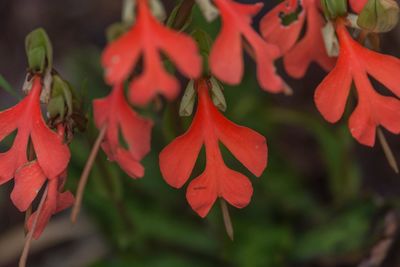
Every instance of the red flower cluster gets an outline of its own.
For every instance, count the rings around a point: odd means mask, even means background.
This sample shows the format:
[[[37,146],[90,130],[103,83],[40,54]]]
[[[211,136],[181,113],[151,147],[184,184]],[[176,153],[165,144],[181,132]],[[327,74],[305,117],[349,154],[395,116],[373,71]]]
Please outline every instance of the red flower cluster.
[[[328,56],[325,46],[322,34],[322,29],[325,25],[325,21],[320,9],[320,0],[286,0],[278,5],[261,20],[260,29],[263,36],[267,42],[278,45],[283,58],[284,66],[288,74],[295,78],[300,78],[304,76],[311,62],[315,62],[328,72],[334,65],[335,59]],[[286,16],[297,16],[297,19],[290,21],[288,25],[284,25],[283,18]],[[303,38],[299,40],[300,35],[306,23],[307,28]]]
[[[40,96],[42,89],[41,76],[33,76],[32,87],[29,93],[20,103],[13,107],[0,113],[0,141],[15,131],[17,131],[12,147],[6,153],[0,153],[0,184],[7,182],[14,177],[15,182],[15,186],[11,196],[13,202],[19,210],[24,211],[29,207],[46,181],[49,183],[49,188],[44,209],[40,213],[40,217],[34,234],[34,238],[38,238],[46,225],[51,215],[71,205],[73,201],[73,197],[69,192],[61,193],[66,170],[70,157],[70,153],[67,145],[63,143],[63,133],[62,126],[60,126],[60,135],[49,129],[43,118],[40,105]],[[28,159],[28,146],[30,140],[34,151],[35,159]],[[34,213],[29,220],[32,222]],[[32,224],[28,222],[28,227]]]
[[[228,168],[224,163],[218,143],[222,142],[239,161],[256,176],[260,176],[266,167],[267,163],[267,145],[264,137],[251,129],[239,126],[226,119],[215,107],[209,95],[210,83],[205,78],[195,81],[195,86],[199,97],[197,110],[189,130],[166,147],[160,154],[160,166],[162,174],[167,183],[176,188],[180,188],[189,179],[202,146],[205,145],[206,157],[207,162],[205,172],[191,182],[187,190],[187,200],[191,206],[201,217],[205,217],[218,197],[223,198],[235,207],[240,208],[247,206],[250,201],[253,191],[250,181],[243,175]]]
[[[324,79],[315,92],[315,101],[319,110],[326,120],[333,123],[339,120],[343,113],[353,80],[357,91],[358,103],[357,107],[349,119],[349,127],[354,138],[364,145],[373,146],[375,141],[375,137],[376,127],[381,125],[390,131],[397,134],[400,133],[400,102],[397,98],[379,95],[373,88],[369,80],[368,75],[373,77],[388,88],[398,97],[400,97],[400,84],[397,76],[400,71],[400,60],[394,57],[378,53],[365,48],[352,39],[346,28],[345,19],[338,19],[336,23],[336,30],[340,44],[340,54],[336,66],[328,76]]]

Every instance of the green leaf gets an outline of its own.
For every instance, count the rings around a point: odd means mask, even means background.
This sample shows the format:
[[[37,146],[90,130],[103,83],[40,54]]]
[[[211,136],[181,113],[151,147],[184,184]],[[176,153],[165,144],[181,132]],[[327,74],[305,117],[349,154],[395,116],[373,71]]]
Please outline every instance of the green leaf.
[[[1,74],[0,77],[0,88],[1,88],[8,93],[18,99],[20,99],[20,97],[16,92],[15,90],[7,81]]]

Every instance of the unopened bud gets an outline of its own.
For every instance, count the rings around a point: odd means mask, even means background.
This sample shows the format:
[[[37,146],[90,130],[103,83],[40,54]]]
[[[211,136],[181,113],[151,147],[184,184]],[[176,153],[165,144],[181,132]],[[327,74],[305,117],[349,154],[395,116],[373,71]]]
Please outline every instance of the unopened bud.
[[[221,85],[215,78],[211,77],[210,79],[211,85],[211,97],[214,104],[218,109],[224,112],[226,111],[227,107],[226,101],[223,93],[223,89]]]
[[[47,67],[48,68],[52,69],[53,57],[53,53],[52,46],[47,34],[44,29],[40,28],[35,30],[28,34],[25,40],[25,47],[28,60],[29,67],[31,71],[43,73]]]
[[[369,0],[368,2],[360,14],[358,18],[357,24],[362,28],[369,31],[378,33],[387,32],[393,29],[397,25],[399,18],[399,6],[395,0]]]
[[[194,86],[194,80],[190,80],[186,88],[183,96],[181,102],[179,111],[179,115],[183,117],[190,116],[193,112],[196,96],[196,92]]]
[[[347,13],[347,0],[321,0],[321,4],[323,8],[325,15],[328,19],[335,19],[338,17],[345,16]]]

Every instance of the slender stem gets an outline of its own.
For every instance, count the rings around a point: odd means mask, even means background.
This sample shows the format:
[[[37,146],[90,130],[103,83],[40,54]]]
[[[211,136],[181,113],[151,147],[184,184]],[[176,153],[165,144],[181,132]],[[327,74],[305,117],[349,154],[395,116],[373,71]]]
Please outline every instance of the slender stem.
[[[227,234],[232,241],[234,240],[234,232],[231,218],[229,212],[228,207],[226,201],[222,198],[220,198],[220,202],[222,214],[223,216],[224,224],[226,231]]]
[[[178,30],[184,27],[190,16],[192,11],[192,9],[195,3],[194,0],[184,0],[181,4],[177,13],[177,15],[171,27]]]
[[[399,168],[396,160],[392,150],[391,149],[381,129],[382,128],[377,128],[377,135],[387,160],[392,169],[398,174],[399,172]]]
[[[29,234],[28,233],[27,222],[32,213],[32,203],[26,211],[25,216],[25,235]],[[32,142],[29,143],[28,152],[28,159],[29,161],[33,161],[35,158],[35,153],[34,148]]]
[[[35,232],[38,220],[39,217],[43,207],[48,191],[48,184],[47,184],[39,204],[31,229],[26,237],[24,246],[19,262],[19,267],[25,267],[26,265],[27,260],[31,244],[33,237],[34,232]]]
[[[80,179],[76,195],[76,201],[75,201],[71,216],[71,220],[74,224],[75,223],[81,207],[83,196],[84,191],[88,180],[89,175],[95,161],[96,157],[101,145],[102,140],[103,141],[106,131],[107,127],[106,125],[101,128],[101,129],[99,134],[91,151],[89,157],[87,161]]]
[[[27,225],[27,223],[32,213],[32,205],[30,205],[28,209],[27,209],[25,213],[25,217],[24,222],[25,222],[24,226],[25,234],[26,236],[29,232]]]

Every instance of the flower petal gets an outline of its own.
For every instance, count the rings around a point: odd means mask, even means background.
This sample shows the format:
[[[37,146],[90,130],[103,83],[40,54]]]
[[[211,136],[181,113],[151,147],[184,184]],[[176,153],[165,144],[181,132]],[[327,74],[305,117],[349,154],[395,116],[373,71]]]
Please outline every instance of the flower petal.
[[[159,157],[160,170],[166,182],[172,187],[179,188],[189,179],[195,164],[203,142],[203,138],[199,122],[195,118],[192,125],[188,131],[184,134],[175,139],[175,140],[162,150]]]
[[[46,177],[36,160],[28,163],[23,166],[16,172],[15,177],[15,183],[14,188],[11,194],[11,198],[14,204],[21,212],[26,211],[36,197],[46,180]]]
[[[140,38],[138,38],[138,30],[133,29],[127,33],[117,40],[108,45],[104,52],[102,56],[102,63],[106,71],[106,79],[107,83],[111,85],[124,83],[125,78],[126,80],[133,68],[139,59],[140,54],[141,50],[140,45]]]
[[[352,76],[349,67],[349,63],[345,55],[339,57],[336,67],[329,73],[316,89],[314,97],[315,102],[318,109],[324,118],[328,121],[332,123],[336,122],[342,117],[345,107],[350,90],[351,85],[352,81]]]
[[[217,189],[215,173],[209,173],[206,168],[206,171],[201,175],[193,180],[189,185],[187,190],[186,197],[189,203],[193,210],[197,213],[203,218],[208,214],[210,210],[217,198]]]
[[[221,194],[224,199],[233,206],[237,208],[244,208],[250,203],[253,192],[253,188],[251,183],[247,177],[235,171],[225,168],[225,173],[222,175],[220,180],[219,178]]]
[[[265,169],[267,164],[267,155],[268,151],[265,137],[250,129],[242,126],[237,125],[228,120],[215,110],[214,114],[217,130],[217,134],[220,140],[237,159],[256,176],[259,177]]]

